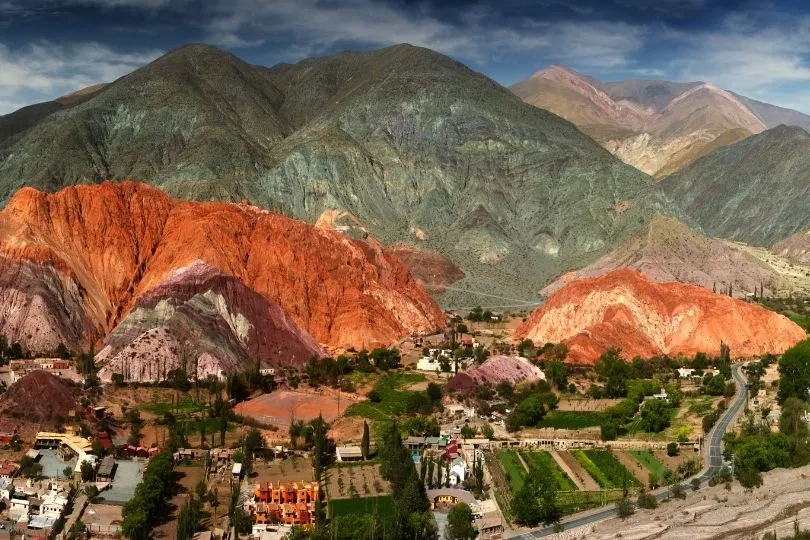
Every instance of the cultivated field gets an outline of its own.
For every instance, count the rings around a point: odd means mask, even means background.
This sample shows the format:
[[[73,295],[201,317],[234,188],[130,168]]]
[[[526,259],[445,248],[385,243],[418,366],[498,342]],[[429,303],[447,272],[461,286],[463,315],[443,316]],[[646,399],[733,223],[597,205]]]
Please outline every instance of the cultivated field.
[[[629,487],[641,487],[641,482],[621,464],[611,452],[603,450],[573,450],[571,453],[583,467],[603,489],[613,489]]]
[[[390,494],[391,490],[390,484],[381,477],[379,464],[365,464],[353,465],[337,466],[331,467],[326,473],[326,489],[330,500],[348,498],[380,496]]]
[[[555,410],[545,416],[538,425],[538,427],[545,428],[563,429],[572,430],[579,430],[591,427],[597,427],[602,424],[603,416],[601,412],[581,411],[563,411]]]
[[[404,412],[408,396],[414,391],[409,388],[426,381],[426,377],[421,373],[398,372],[384,374],[374,386],[380,397],[380,401],[376,403],[368,401],[359,402],[351,406],[346,412],[346,416],[359,416],[377,421],[390,421]]]

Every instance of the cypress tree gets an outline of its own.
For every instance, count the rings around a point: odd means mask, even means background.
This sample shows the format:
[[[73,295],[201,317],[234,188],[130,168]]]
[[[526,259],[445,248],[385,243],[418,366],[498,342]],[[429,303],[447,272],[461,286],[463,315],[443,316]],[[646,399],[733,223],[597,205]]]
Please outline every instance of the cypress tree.
[[[370,438],[369,427],[366,421],[364,421],[363,432],[361,447],[361,451],[363,459],[368,459],[370,452]]]

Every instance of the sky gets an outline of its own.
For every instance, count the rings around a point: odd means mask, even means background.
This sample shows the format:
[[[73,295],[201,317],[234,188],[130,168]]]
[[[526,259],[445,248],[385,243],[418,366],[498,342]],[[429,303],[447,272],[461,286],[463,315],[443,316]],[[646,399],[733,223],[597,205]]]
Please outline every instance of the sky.
[[[551,64],[562,64],[604,81],[638,78],[709,82],[753,98],[810,113],[810,7],[802,0],[747,1],[739,0],[201,0],[0,0],[0,115],[35,102],[48,100],[99,82],[109,82],[186,43],[201,42],[221,47],[252,63],[268,66],[346,50],[370,50],[398,43],[409,43],[440,51],[508,86]]]

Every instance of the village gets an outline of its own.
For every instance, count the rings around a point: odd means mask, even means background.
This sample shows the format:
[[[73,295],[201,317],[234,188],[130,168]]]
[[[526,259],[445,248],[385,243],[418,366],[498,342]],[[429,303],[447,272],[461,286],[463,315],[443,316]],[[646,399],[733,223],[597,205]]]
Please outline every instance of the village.
[[[323,518],[335,523],[352,516],[373,515],[386,520],[395,513],[391,482],[385,477],[382,432],[396,426],[421,484],[439,535],[444,538],[453,507],[469,507],[469,523],[478,538],[501,539],[522,531],[514,497],[539,477],[551,479],[560,516],[611,504],[623,498],[686,480],[705,467],[707,417],[716,418],[736,392],[722,371],[722,360],[704,355],[689,359],[637,362],[632,373],[608,359],[594,367],[571,368],[562,363],[563,347],[505,340],[513,317],[489,314],[486,322],[466,320],[450,313],[450,332],[405,339],[395,348],[374,350],[295,370],[266,367],[239,391],[232,380],[184,381],[180,384],[148,385],[114,384],[101,388],[78,359],[12,359],[0,372],[6,391],[0,398],[0,406],[33,407],[35,414],[4,414],[0,423],[0,538],[23,534],[27,538],[118,538],[126,535],[124,511],[150,473],[151,463],[168,451],[172,470],[163,511],[153,532],[155,538],[229,539],[234,537],[281,540],[298,528],[315,528]],[[760,384],[748,407],[776,427],[780,413],[774,391],[778,377],[774,363],[764,368]],[[54,411],[38,402],[40,391],[54,394],[53,404],[75,403],[72,409]],[[200,520],[189,533],[184,516],[193,509]],[[632,399],[632,412],[623,420],[614,411]],[[319,447],[316,434],[322,427],[327,447]],[[528,403],[543,401],[541,417]],[[625,385],[624,394],[610,390],[613,383]]]

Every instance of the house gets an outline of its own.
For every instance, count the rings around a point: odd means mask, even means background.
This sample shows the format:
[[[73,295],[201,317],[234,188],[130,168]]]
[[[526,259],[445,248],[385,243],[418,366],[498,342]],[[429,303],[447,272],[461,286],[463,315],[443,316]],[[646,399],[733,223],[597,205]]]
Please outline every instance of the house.
[[[434,509],[438,505],[455,505],[461,502],[471,505],[475,503],[475,500],[472,494],[468,491],[451,488],[441,488],[439,489],[435,489],[427,490],[427,495],[431,508]]]
[[[426,438],[417,436],[409,436],[405,441],[405,445],[409,450],[413,451],[417,451],[424,447]]]
[[[232,476],[234,480],[238,480],[241,479],[242,473],[242,463],[234,463],[232,469]]]
[[[451,465],[449,473],[450,473],[449,482],[450,486],[460,485],[463,483],[467,475],[467,466],[463,459],[460,458],[456,458]]]
[[[0,498],[4,500],[9,500],[13,497],[15,490],[14,485],[11,479],[0,479]]]
[[[336,449],[336,458],[337,462],[350,462],[361,461],[363,460],[362,451],[360,447],[356,446],[337,446]]]
[[[676,370],[678,374],[679,378],[690,378],[694,376],[695,370],[696,369],[690,368],[685,368],[681,367]]]
[[[30,504],[28,499],[22,498],[12,497],[9,501],[9,511],[15,513],[19,512],[28,515],[29,511]]]
[[[0,465],[0,479],[9,479],[13,477],[17,471],[18,467],[15,463],[5,462]]]
[[[465,406],[461,404],[451,404],[444,408],[448,413],[450,415],[456,418],[461,418],[472,419],[476,417],[476,412],[474,408]]]
[[[275,368],[270,367],[272,368],[261,368],[259,371],[260,375],[265,376],[271,376],[275,375]]]
[[[62,516],[69,501],[64,497],[56,495],[49,495],[42,501],[40,513],[42,515],[58,518]]]
[[[292,532],[292,527],[288,525],[280,525],[254,524],[252,530],[253,537],[259,540],[281,540]]]
[[[251,514],[255,525],[269,525],[273,523],[283,523],[287,525],[310,525],[316,518],[312,507],[319,498],[319,484],[315,482],[301,484],[295,483],[290,484],[280,483],[276,486],[271,483],[255,485],[253,500],[246,501],[245,508]]]
[[[102,461],[96,474],[96,479],[99,481],[111,481],[113,477],[115,466],[115,458],[110,455],[104,457]]]
[[[419,359],[417,363],[417,370],[427,372],[441,372],[441,365],[438,359],[426,356]]]

